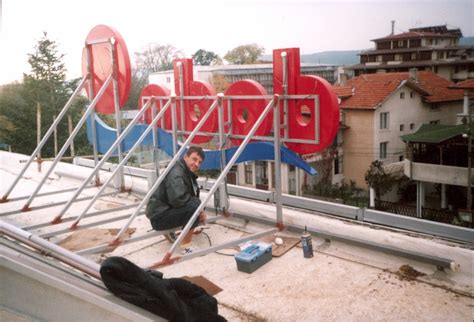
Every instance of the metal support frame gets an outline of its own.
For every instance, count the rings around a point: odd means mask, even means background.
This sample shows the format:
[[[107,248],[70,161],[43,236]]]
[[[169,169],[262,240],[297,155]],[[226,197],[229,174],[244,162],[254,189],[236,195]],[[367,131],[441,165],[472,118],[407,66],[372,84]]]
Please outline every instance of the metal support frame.
[[[156,175],[158,178],[159,174],[159,170],[158,149],[158,142],[157,123],[155,122],[151,124],[153,125],[152,132],[153,151],[152,155],[153,159],[153,163],[155,167]],[[157,114],[157,102],[156,99],[153,105],[152,103],[151,112],[151,116],[152,120],[154,119]],[[160,98],[159,102],[160,106],[160,112],[164,108],[162,105],[163,102]],[[163,116],[159,121],[163,121]],[[168,105],[170,104],[170,100],[168,100]]]
[[[41,150],[59,123],[66,114],[69,109],[72,105],[73,101],[83,88],[88,76],[87,74],[81,81],[53,123],[47,131],[42,139],[36,148],[31,155],[29,159],[25,164],[22,169],[13,182],[7,190],[1,199],[0,202],[5,202],[9,201],[8,197],[30,165]]]
[[[91,62],[91,46],[95,43],[86,43],[85,49],[86,51],[86,56],[88,72],[88,79],[89,99],[92,100],[93,96],[93,81],[92,76],[93,74]],[[92,130],[92,135],[94,163],[96,165],[98,162],[98,156],[97,139],[95,119],[95,110],[91,112],[90,118]],[[95,180],[96,187],[100,185],[100,178],[98,173]],[[107,38],[107,42],[109,41]]]
[[[281,154],[280,131],[280,122],[279,103],[280,101],[278,95],[275,95],[275,98],[273,106],[274,124],[274,147],[275,169],[275,180],[274,184],[275,188],[275,199],[277,218],[277,226],[281,229],[283,228],[282,207],[282,201],[281,199],[282,195],[281,172]]]
[[[218,116],[219,134],[220,160],[220,168],[221,172],[225,165],[226,162],[225,157],[225,152],[224,148],[226,143],[224,121],[224,110],[223,99],[224,95],[220,92],[217,99],[218,101]],[[218,198],[216,204],[216,208],[224,212],[227,210],[229,206],[227,201],[226,184],[226,180],[225,178],[218,188],[217,194]]]
[[[180,122],[179,127],[183,132],[186,127],[185,124],[185,117],[184,96],[184,81],[183,66],[182,62],[178,61],[177,64],[179,79],[179,86],[180,94],[179,98],[180,102],[180,118],[179,122]],[[180,139],[183,140],[183,138]]]
[[[45,174],[40,182],[28,200],[25,204],[22,209],[24,211],[28,211],[32,209],[29,206],[37,194],[56,165],[64,154],[84,123],[86,119],[94,108],[98,101],[102,96],[110,82],[113,76],[109,76],[90,105],[88,107],[71,134],[64,144],[48,170]]]
[[[154,99],[150,99],[144,107],[134,118],[128,125],[125,129],[118,137],[104,155],[98,164],[94,168],[90,174],[83,182],[70,199],[66,205],[53,220],[52,223],[56,224],[60,222],[62,217],[79,195],[95,174],[99,172],[101,168],[113,153],[121,144],[123,140],[129,133],[140,118],[147,110],[154,101]],[[110,181],[111,178],[115,177],[115,174],[120,171],[122,174],[122,166],[126,163],[121,160],[120,165],[115,169],[114,173],[100,189],[98,194],[94,198],[87,208],[87,211],[92,204],[96,201],[101,192],[103,191]],[[131,152],[126,156],[129,158],[132,152]]]
[[[153,125],[162,117],[170,105],[171,101],[168,101],[164,107],[152,121],[152,122],[146,129],[139,138],[126,156],[118,165],[104,184],[99,191],[78,217],[72,225],[71,228],[75,228],[81,219],[100,196],[106,188],[108,184],[123,167],[132,155],[134,151],[138,148],[145,138],[154,127]],[[133,122],[139,119],[145,112],[149,108],[150,104],[154,103],[154,99],[150,99],[141,111],[137,115],[134,119],[124,131],[120,137],[120,142],[129,132],[129,131],[133,126]],[[96,170],[100,169],[101,164]],[[111,149],[114,147],[112,145]]]
[[[52,243],[3,221],[0,221],[0,232],[3,234],[28,245],[42,252],[60,260],[90,275],[100,279],[100,272],[99,274],[100,265],[95,263],[80,256]]]
[[[121,134],[121,117],[119,97],[118,80],[117,62],[116,57],[116,41],[114,37],[110,37],[111,53],[111,57],[113,72],[112,71],[113,79],[114,106],[115,114],[116,128],[117,142]],[[122,191],[124,190],[124,183],[123,170],[121,169],[118,176],[116,176],[116,188]],[[120,143],[117,147],[118,161],[121,162],[123,157],[122,144]]]
[[[87,215],[83,216],[88,218],[97,216],[110,213],[111,212],[117,212],[132,208],[137,206],[139,204],[137,203],[132,203],[134,204],[130,204],[111,209],[101,210],[86,214]],[[50,221],[46,222],[23,227],[21,228],[29,231],[36,230],[38,229],[47,227],[51,225]],[[61,223],[64,224],[75,220],[77,218],[73,217],[66,217],[68,218],[63,218],[63,219]],[[51,237],[52,236],[62,233],[51,233]],[[46,235],[40,234],[41,237],[45,238]],[[70,231],[69,227],[65,232],[70,232]],[[50,233],[45,233],[49,236],[46,237],[50,237]],[[83,228],[83,226],[82,226],[77,229],[82,228]]]
[[[272,228],[261,232],[257,233],[238,239],[234,240],[218,245],[203,249],[181,257],[171,258],[167,261],[163,261],[151,264],[148,268],[152,269],[164,266],[181,261],[188,260],[197,257],[205,255],[219,250],[237,245],[249,241],[255,240],[262,237],[278,232],[278,228]]]
[[[274,103],[274,99],[272,99],[263,111],[249,132],[244,140],[240,145],[229,162],[216,180],[205,199],[201,203],[182,230],[182,232],[160,262],[153,264],[153,266],[160,266],[170,264],[177,260],[177,258],[171,258],[172,255],[177,246],[181,243],[185,235],[190,231],[191,227],[211,197],[216,191],[220,184],[245,148],[256,131],[267,115],[273,107]],[[202,118],[195,130],[199,127],[204,119]],[[209,250],[205,250],[199,253],[206,254]],[[172,165],[171,163],[166,170],[168,170]],[[209,109],[206,114],[207,115],[211,109]],[[143,199],[147,202],[149,199]]]
[[[247,99],[271,99],[247,135],[239,135],[243,140],[230,161],[226,164],[224,152],[221,156],[222,173],[211,188],[208,195],[195,212],[169,250],[161,261],[152,265],[154,267],[170,264],[179,260],[191,259],[217,250],[274,233],[283,228],[281,177],[281,143],[286,142],[315,143],[315,140],[297,140],[288,138],[288,99],[306,99],[313,98],[318,109],[318,95],[290,95],[258,96],[254,95],[238,96],[226,96],[219,94],[215,97],[205,96],[203,98],[215,100],[192,131],[185,131],[184,120],[184,101],[203,97],[184,96],[182,64],[178,64],[180,79],[180,89],[181,129],[178,123],[176,107],[176,95],[169,96],[166,104],[162,107],[157,115],[155,103],[158,97],[151,97],[139,113],[122,132],[120,125],[120,114],[118,98],[118,85],[116,77],[114,46],[114,39],[110,39],[112,50],[112,59],[114,66],[113,74],[108,77],[55,160],[46,177],[52,170],[87,117],[91,117],[94,148],[94,168],[91,174],[83,181],[81,186],[76,190],[74,197],[65,202],[65,206],[53,221],[54,223],[74,221],[69,229],[62,229],[52,232],[44,233],[42,237],[50,237],[68,232],[72,229],[78,228],[78,223],[82,218],[95,216],[136,207],[132,215],[121,215],[82,225],[80,229],[129,218],[113,241],[109,243],[78,252],[79,255],[117,247],[120,244],[141,240],[164,232],[154,232],[132,238],[125,239],[124,234],[137,215],[143,215],[142,207],[149,201],[152,194],[161,183],[195,136],[200,134],[217,135],[222,150],[228,138],[233,138],[231,126],[231,116],[232,100]],[[252,138],[273,141],[275,157],[275,189],[274,200],[276,207],[276,221],[277,227],[219,245],[185,256],[171,257],[176,248],[191,229],[192,224],[211,197],[216,193],[217,189],[221,190],[221,196],[226,192],[225,185],[225,179],[228,173]],[[156,134],[157,123],[160,119],[164,127],[163,115],[171,105],[172,111],[172,128],[173,150],[174,156],[166,168],[157,179],[149,191],[139,204],[129,205],[109,210],[87,213],[92,206],[102,194],[110,182],[119,172],[123,177],[123,168],[135,149],[139,147],[144,138],[153,130],[153,145],[155,150],[158,144]],[[117,132],[117,138],[102,159],[98,163],[96,145],[94,107],[112,81],[113,82]],[[95,175],[97,186],[100,182],[99,173],[102,166],[115,150],[119,150],[119,164],[88,205],[78,217],[61,220],[62,216],[74,202],[91,198],[78,198],[80,193]],[[122,141],[139,119],[152,106],[152,121],[127,155],[122,159]],[[274,113],[273,138],[253,136],[271,109]],[[198,132],[217,106],[218,110],[219,134]],[[228,99],[228,133],[225,133],[225,125],[223,99]],[[281,100],[283,100],[284,112],[283,136],[281,139],[280,108]],[[178,151],[179,136],[189,135]],[[25,227],[30,230],[46,227],[47,223]],[[210,222],[219,220],[223,216],[217,216],[206,220]],[[87,44],[88,63],[90,61],[90,44]],[[34,192],[27,204],[28,206],[37,191]],[[120,185],[123,190],[123,178],[120,178]],[[287,78],[286,75],[284,88],[287,89]],[[162,101],[166,97],[160,97],[160,108]],[[87,75],[81,83],[82,87],[86,79]],[[39,186],[44,185],[44,179]],[[318,132],[315,139],[319,139]],[[89,92],[92,96],[92,87]],[[222,208],[228,207],[227,203]],[[59,122],[59,116],[55,123]],[[220,198],[221,202],[226,198]]]
[[[111,245],[116,245],[120,244],[123,238],[122,237],[126,230],[143,207],[149,200],[151,196],[164,179],[171,169],[181,156],[184,151],[192,140],[198,131],[202,126],[217,106],[217,101],[215,101],[206,112],[196,126],[194,130],[171,160],[167,167],[159,177],[146,195],[142,200],[135,211],[130,217],[126,224],[122,228],[116,237],[111,243]],[[173,145],[177,145],[176,141]]]
[[[173,145],[172,152],[173,150],[173,155],[176,155],[177,151],[177,143],[178,141],[177,134],[178,128],[177,130],[177,125],[176,102],[176,96],[172,96],[171,98],[172,102],[172,137]]]
[[[37,194],[37,197],[41,197],[51,195],[64,193],[69,192],[76,190],[75,186],[74,188],[68,188],[55,191],[46,192],[40,193]],[[9,198],[8,201],[11,202],[27,199],[30,197],[28,196],[18,196],[20,197]],[[94,186],[91,186],[87,188],[91,188]],[[0,215],[1,217],[1,213]]]
[[[59,202],[47,203],[49,204],[38,205],[34,207],[34,210],[37,210],[49,208],[66,204],[68,202],[66,201],[57,201]],[[0,217],[12,215],[24,212],[22,209],[5,212],[0,214]],[[94,196],[83,196],[85,197],[77,198],[76,202],[84,201],[92,198]],[[107,193],[107,195],[111,195],[116,193]]]

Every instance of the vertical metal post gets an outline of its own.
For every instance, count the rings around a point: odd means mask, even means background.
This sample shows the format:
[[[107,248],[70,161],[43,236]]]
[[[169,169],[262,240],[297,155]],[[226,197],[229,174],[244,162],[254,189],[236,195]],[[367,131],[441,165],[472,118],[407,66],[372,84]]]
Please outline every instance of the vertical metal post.
[[[275,177],[275,184],[274,182],[275,190],[276,216],[277,226],[280,230],[283,228],[282,209],[282,195],[281,172],[281,153],[280,130],[280,115],[279,111],[280,107],[279,95],[275,93],[274,98],[273,106],[274,126],[274,145]]]
[[[288,68],[287,55],[286,51],[281,53],[283,68],[283,94],[284,96],[288,95]],[[288,107],[288,99],[284,97],[283,104],[283,109],[284,125],[283,123],[284,129],[284,136],[283,136],[285,139],[289,137],[289,130],[288,126],[289,122]]]
[[[68,115],[68,130],[69,136],[71,135],[72,131],[72,116],[70,112]],[[75,156],[75,153],[74,142],[71,142],[70,151],[70,156],[73,157]]]
[[[219,136],[220,158],[220,170],[222,171],[226,164],[226,159],[224,147],[225,145],[225,140],[224,133],[225,129],[224,124],[224,116],[223,93],[217,93],[218,105],[218,120]],[[218,196],[218,203],[216,203],[216,207],[225,212],[228,207],[226,189],[226,178],[221,183],[217,192]]]
[[[57,128],[55,128],[53,133],[54,149],[54,156],[56,157],[58,152],[58,148],[57,133]],[[53,115],[53,123],[56,119],[56,115]]]
[[[177,141],[177,122],[176,103],[176,95],[171,95],[171,100],[172,104],[171,109],[172,107],[172,132],[173,152],[173,156],[176,155],[178,142]]]
[[[178,72],[179,76],[179,80],[180,100],[180,124],[179,129],[184,132],[185,128],[185,117],[184,110],[185,112],[184,105],[184,98],[183,100],[184,92],[184,81],[183,66],[181,62],[177,62]],[[180,140],[184,140],[182,136]]]
[[[94,96],[93,89],[93,70],[91,62],[91,55],[92,45],[86,44],[86,56],[88,72],[88,76],[89,100],[93,100]],[[92,138],[93,151],[94,161],[94,165],[96,166],[98,162],[97,133],[96,135],[95,109],[90,115],[91,126]],[[96,186],[100,186],[100,176],[98,172],[96,175],[95,182]]]
[[[231,137],[233,133],[232,128],[233,121],[232,118],[232,99],[230,98],[228,98],[228,119],[227,117],[228,123],[227,122],[228,129],[228,133]]]
[[[297,167],[295,167],[295,193],[297,196],[301,196],[301,190],[300,173],[300,169]]]
[[[159,170],[158,149],[158,139],[157,126],[156,122],[152,124],[152,128],[153,152],[153,162],[155,166],[156,176],[157,178],[159,175]],[[155,118],[157,111],[156,99],[155,101],[154,99],[151,108],[152,121]],[[161,111],[161,106],[162,100],[160,100],[160,109]]]
[[[422,218],[422,214],[423,208],[425,205],[425,191],[424,182],[420,181],[417,181],[417,216],[418,218]]]
[[[40,144],[41,138],[41,106],[39,102],[37,102],[37,146],[41,145]],[[37,162],[38,172],[41,172],[41,151],[40,149],[37,155]]]
[[[110,40],[111,50],[111,54],[113,73],[113,84],[114,102],[116,125],[116,132],[117,138],[121,135],[121,116],[119,96],[118,89],[118,69],[116,55],[116,41],[114,37],[111,37]],[[116,178],[116,187],[122,191],[124,190],[124,182],[123,171],[121,170]],[[118,158],[118,163],[122,162],[123,153],[122,148],[122,144],[119,144],[117,148]]]

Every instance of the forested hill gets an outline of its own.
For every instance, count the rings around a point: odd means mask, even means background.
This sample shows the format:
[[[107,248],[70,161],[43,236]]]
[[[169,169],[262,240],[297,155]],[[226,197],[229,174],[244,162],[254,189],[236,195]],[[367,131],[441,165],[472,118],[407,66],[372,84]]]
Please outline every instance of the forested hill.
[[[359,58],[358,54],[362,50],[348,50],[346,51],[329,51],[321,52],[310,54],[305,54],[301,55],[301,62],[304,63],[325,64],[336,65],[350,65],[359,63]],[[272,61],[272,55],[264,55],[259,58],[263,61]]]

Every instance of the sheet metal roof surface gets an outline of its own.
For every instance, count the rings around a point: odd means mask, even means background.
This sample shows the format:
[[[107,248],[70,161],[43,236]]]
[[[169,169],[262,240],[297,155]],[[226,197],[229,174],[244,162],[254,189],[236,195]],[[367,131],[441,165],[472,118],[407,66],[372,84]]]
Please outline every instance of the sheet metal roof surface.
[[[401,136],[401,139],[406,142],[426,143],[430,143],[434,144],[443,142],[447,140],[462,134],[466,132],[466,127],[462,124],[453,126],[451,125],[429,124],[422,124],[422,126],[414,133]]]

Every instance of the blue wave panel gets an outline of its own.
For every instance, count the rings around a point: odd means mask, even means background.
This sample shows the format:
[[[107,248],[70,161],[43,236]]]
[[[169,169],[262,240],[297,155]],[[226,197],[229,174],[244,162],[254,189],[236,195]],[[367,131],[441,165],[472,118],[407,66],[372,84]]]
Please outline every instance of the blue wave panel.
[[[235,163],[240,163],[250,161],[264,160],[269,161],[274,160],[274,144],[271,142],[252,142],[247,145]],[[107,125],[96,115],[95,119],[96,127],[97,143],[98,153],[105,154],[117,138],[116,129],[112,128]],[[294,152],[285,147],[281,147],[281,158],[282,162],[292,165],[301,169],[311,175],[318,175],[317,171],[302,159]],[[148,125],[144,124],[137,124],[125,138],[122,143],[122,151],[129,151],[144,132]],[[220,164],[221,150],[205,150],[205,159],[200,170],[206,170],[221,169]],[[170,156],[173,156],[172,147],[172,135],[163,130],[158,127],[158,148]],[[227,164],[235,153],[238,147],[233,147],[224,150]],[[87,138],[92,145],[92,125],[89,117],[86,124],[87,126]],[[141,145],[153,145],[152,133],[148,133]],[[117,149],[112,155],[117,156]]]

